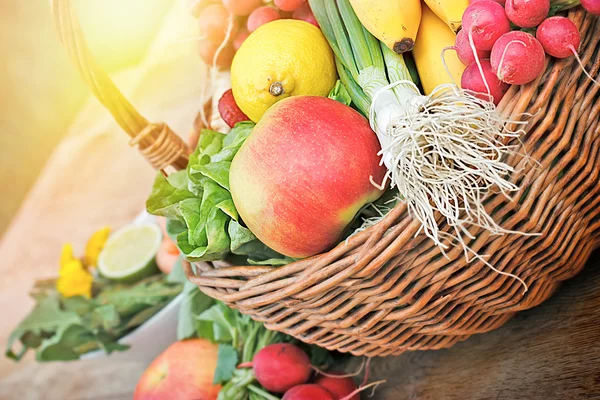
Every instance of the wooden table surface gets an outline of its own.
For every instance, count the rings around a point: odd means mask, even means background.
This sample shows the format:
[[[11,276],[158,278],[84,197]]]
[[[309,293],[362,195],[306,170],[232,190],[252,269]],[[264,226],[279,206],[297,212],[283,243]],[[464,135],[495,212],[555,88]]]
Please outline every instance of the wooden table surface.
[[[580,276],[569,282],[549,301],[533,310],[525,311],[499,330],[472,338],[448,350],[408,353],[395,358],[375,359],[372,364],[372,378],[389,380],[378,389],[373,399],[600,399],[600,257],[596,256]],[[52,276],[56,273],[60,248],[63,242],[70,241],[80,250],[91,231],[107,224],[116,228],[125,224],[139,213],[149,192],[154,174],[138,154],[127,146],[127,138],[92,99],[73,125],[68,136],[59,146],[0,244],[0,308],[4,315],[0,328],[0,343],[6,343],[10,331],[33,305],[27,294],[34,279]],[[130,399],[137,380],[146,367],[144,363],[106,359],[38,365],[29,357],[18,365],[5,358],[0,358],[0,400]],[[165,53],[159,45],[141,69],[121,78],[119,82],[127,88],[126,93],[148,118],[168,121],[177,132],[187,133],[198,108],[201,88],[199,80],[189,78],[201,75],[201,66],[188,49],[176,48],[167,43],[170,58],[152,56]]]

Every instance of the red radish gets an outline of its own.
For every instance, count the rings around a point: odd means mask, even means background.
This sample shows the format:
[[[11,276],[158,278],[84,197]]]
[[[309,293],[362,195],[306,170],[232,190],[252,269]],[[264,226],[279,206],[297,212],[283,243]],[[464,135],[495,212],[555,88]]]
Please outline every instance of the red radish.
[[[468,37],[471,36],[476,49],[481,50],[491,50],[498,38],[504,34],[510,31],[510,23],[502,6],[493,0],[479,0],[469,5],[464,12],[462,19],[462,25]]]
[[[471,47],[465,30],[460,30],[457,35],[455,44],[454,48],[460,61],[466,66],[470,65],[471,63],[475,61],[475,56]],[[477,50],[477,56],[480,60],[483,59],[489,58],[490,54],[490,51],[482,50]]]
[[[506,0],[493,0],[495,1],[503,6],[505,6]],[[483,1],[481,0],[470,0],[469,3],[473,3],[479,1]]]
[[[483,71],[483,79],[480,69],[476,62],[471,63],[465,70],[462,75],[461,84],[462,89],[468,90],[476,93],[477,97],[483,100],[490,101],[497,105],[498,105],[500,101],[508,89],[509,85],[499,80],[495,73],[493,71],[489,60],[481,60],[480,64]]]
[[[276,7],[283,11],[285,11],[289,12],[294,11],[299,8],[306,3],[306,0],[274,0],[274,3]]]
[[[541,23],[537,29],[536,36],[539,41],[546,52],[550,55],[557,58],[566,58],[576,54],[579,48],[581,40],[579,31],[573,22],[565,17],[556,16],[547,19]]]
[[[596,15],[600,15],[600,0],[581,0],[581,4],[585,10],[591,13]]]
[[[220,46],[220,44],[204,39],[199,42],[199,53],[201,58],[207,66],[212,66],[214,61],[214,57],[216,52]],[[230,66],[232,62],[235,52],[232,45],[226,45],[219,54],[216,61],[216,67],[221,68],[226,68]]]
[[[578,54],[578,50],[581,40],[580,34],[574,23],[567,18],[563,17],[554,17],[546,19],[538,28],[536,35],[544,49],[548,54],[557,58],[566,58],[570,56],[574,56],[585,74],[595,84],[600,86],[600,83],[591,76],[583,64]]]
[[[499,79],[506,83],[520,85],[528,83],[534,80],[543,73],[545,61],[545,54],[542,46],[538,40],[530,34],[520,31],[512,31],[499,38],[493,47],[491,55],[491,67]]]
[[[338,400],[330,391],[323,387],[315,384],[305,384],[303,385],[299,385],[292,388],[285,392],[285,394],[281,400]]]
[[[249,119],[239,108],[235,101],[231,88],[225,92],[218,102],[218,109],[222,119],[224,120],[229,127],[233,128],[236,123],[244,121],[249,121]]]
[[[360,396],[359,393],[355,393],[357,387],[354,381],[351,377],[343,377],[344,374],[337,372],[328,372],[327,376],[320,375],[315,381],[315,384],[319,385],[329,390],[333,394],[335,399],[341,399],[351,394],[354,394],[347,400],[360,400]],[[333,375],[338,375],[341,377],[331,376]]]
[[[248,18],[247,25],[249,32],[252,32],[262,25],[272,21],[282,18],[278,11],[274,8],[269,6],[265,6],[256,9],[252,12]]]
[[[236,36],[233,41],[233,46],[236,51],[240,48],[242,44],[246,39],[249,35],[250,33],[246,28],[242,28]]]
[[[311,9],[308,3],[306,3],[306,4],[297,9],[293,12],[292,17],[294,19],[301,20],[307,22],[308,22],[319,28],[321,28],[320,27],[316,19],[313,14]]]
[[[254,10],[262,5],[262,0],[223,0],[223,4],[229,11],[235,15],[240,16],[247,16]]]
[[[538,26],[548,15],[550,8],[550,0],[506,0],[505,11],[508,19],[516,25],[523,28],[530,28]]]
[[[220,43],[225,39],[229,23],[229,13],[225,7],[221,4],[211,4],[202,10],[198,17],[198,21],[200,34],[209,40],[216,43]],[[233,30],[231,36],[235,36],[236,32],[236,25],[234,24]]]
[[[193,17],[198,18],[198,17],[202,11],[208,4],[212,4],[216,2],[216,0],[189,0],[189,8],[188,8],[190,13]]]
[[[276,393],[284,393],[295,386],[304,384],[309,380],[311,373],[311,367],[308,355],[302,350],[296,346],[288,343],[275,343],[267,346],[260,350],[254,357],[252,362],[239,365],[238,368],[252,367],[256,378],[261,385],[269,391]],[[297,397],[290,397],[294,399]]]

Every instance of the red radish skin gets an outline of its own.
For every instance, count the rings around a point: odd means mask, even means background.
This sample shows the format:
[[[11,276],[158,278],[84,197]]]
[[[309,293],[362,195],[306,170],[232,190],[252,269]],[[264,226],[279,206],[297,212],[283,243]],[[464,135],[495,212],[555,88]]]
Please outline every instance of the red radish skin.
[[[334,396],[336,400],[342,399],[351,394],[354,396],[348,398],[348,400],[360,400],[360,396],[359,393],[353,393],[358,389],[354,381],[351,377],[336,377],[330,375],[345,375],[338,372],[328,372],[326,376],[320,376],[315,380],[315,384],[319,385],[329,390]]]
[[[493,0],[495,1],[503,6],[505,6],[506,0]],[[469,3],[473,3],[479,1],[483,1],[481,0],[470,0]]]
[[[199,55],[206,65],[211,66],[213,65],[214,57],[216,53],[220,46],[220,43],[216,43],[206,39],[199,41],[198,47],[199,51]],[[217,57],[216,63],[216,67],[221,69],[225,69],[230,67],[234,56],[235,55],[235,51],[232,45],[228,44],[221,51]]]
[[[202,10],[198,18],[199,31],[202,36],[215,43],[221,43],[226,38],[229,22],[229,11],[221,4],[211,4]],[[237,33],[237,24],[233,24],[231,37],[234,37]]]
[[[263,6],[253,11],[248,18],[247,23],[248,32],[252,32],[259,27],[269,22],[280,19],[281,16],[277,9],[269,6]]]
[[[475,61],[475,56],[470,44],[465,30],[460,30],[456,37],[455,47],[454,48],[460,61],[466,66],[470,65],[471,63]],[[477,56],[480,60],[483,59],[489,58],[490,54],[490,51],[482,50],[477,50]]]
[[[464,12],[462,19],[462,26],[466,33],[468,38],[471,34],[476,49],[481,50],[491,50],[496,40],[506,33],[510,31],[510,22],[506,15],[503,7],[498,3],[492,0],[479,0],[469,5]]]
[[[302,6],[306,3],[306,0],[274,0],[274,3],[276,7],[283,11],[290,12],[294,11]]]
[[[550,0],[506,0],[505,11],[508,19],[516,25],[522,28],[532,28],[537,26],[547,17],[550,10]]]
[[[600,0],[581,0],[581,4],[584,8],[587,11],[591,13],[596,15],[600,15]]]
[[[491,58],[491,65],[492,69],[498,78],[506,83],[520,85],[528,83],[534,80],[543,73],[545,61],[545,54],[542,46],[538,40],[530,34],[520,31],[512,31],[499,38],[492,49]]]
[[[321,386],[314,384],[306,384],[302,385],[296,386],[287,391],[281,400],[337,400],[331,392],[325,388]]]
[[[308,3],[297,9],[293,12],[292,17],[293,19],[300,20],[311,23],[312,24],[318,28],[320,28],[320,27]]]
[[[262,5],[262,0],[223,0],[223,5],[231,12],[235,15],[240,16],[247,16],[255,9]]]
[[[233,42],[233,48],[237,51],[241,47],[242,43],[246,40],[250,33],[247,29],[243,28],[245,29],[240,30],[240,31],[234,39]]]
[[[541,23],[537,29],[536,36],[547,54],[557,58],[567,58],[574,55],[578,51],[581,41],[581,37],[579,31],[573,22],[565,17],[556,16],[547,19]]]
[[[475,92],[477,97],[490,102],[490,94],[492,96],[493,102],[497,106],[508,89],[509,85],[499,80],[495,73],[493,71],[489,60],[481,60],[481,65],[485,82],[482,78],[482,75],[476,62],[471,63],[465,70],[462,75],[461,86],[463,89]],[[488,93],[488,87],[489,88],[489,96]]]
[[[227,90],[219,100],[218,107],[219,113],[221,117],[231,129],[234,127],[236,123],[244,121],[249,121],[249,119],[241,110],[236,103],[231,89]]]
[[[309,380],[311,373],[311,367],[308,355],[298,347],[288,343],[277,343],[265,347],[256,354],[253,360],[252,365],[256,379],[266,390],[276,393],[284,393],[293,387],[304,384]]]

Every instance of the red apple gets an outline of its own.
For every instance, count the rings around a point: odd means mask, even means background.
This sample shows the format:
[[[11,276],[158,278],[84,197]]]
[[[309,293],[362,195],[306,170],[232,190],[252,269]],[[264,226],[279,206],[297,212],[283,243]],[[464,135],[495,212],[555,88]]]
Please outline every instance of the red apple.
[[[230,188],[235,205],[245,224],[264,244],[283,254],[298,259],[323,252],[338,243],[345,229],[364,205],[377,199],[383,193],[370,182],[382,183],[386,170],[380,163],[380,144],[368,121],[353,109],[329,98],[310,96],[295,96],[280,101],[267,110],[233,160],[230,171]]]
[[[217,363],[218,355],[218,346],[205,339],[192,339],[174,343],[155,359],[141,377],[136,387],[133,400],[162,400],[166,399],[177,400],[216,400],[221,387],[213,384],[213,378]]]

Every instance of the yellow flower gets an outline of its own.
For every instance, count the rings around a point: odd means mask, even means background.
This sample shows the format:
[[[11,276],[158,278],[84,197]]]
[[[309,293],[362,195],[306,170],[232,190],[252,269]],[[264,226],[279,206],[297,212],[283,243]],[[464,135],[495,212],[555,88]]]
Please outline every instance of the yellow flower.
[[[84,255],[83,260],[83,264],[88,267],[92,266],[96,266],[98,257],[106,242],[109,236],[110,232],[110,227],[104,227],[93,234],[88,241],[86,246]]]
[[[69,243],[65,243],[67,244],[64,244],[61,252],[60,261],[60,271],[64,268],[66,264],[75,259],[74,255],[73,254],[73,248],[71,244]]]
[[[85,269],[81,261],[77,259],[72,259],[61,268],[60,275],[56,283],[57,290],[63,297],[83,296],[89,298],[91,297],[93,277],[90,272]]]

